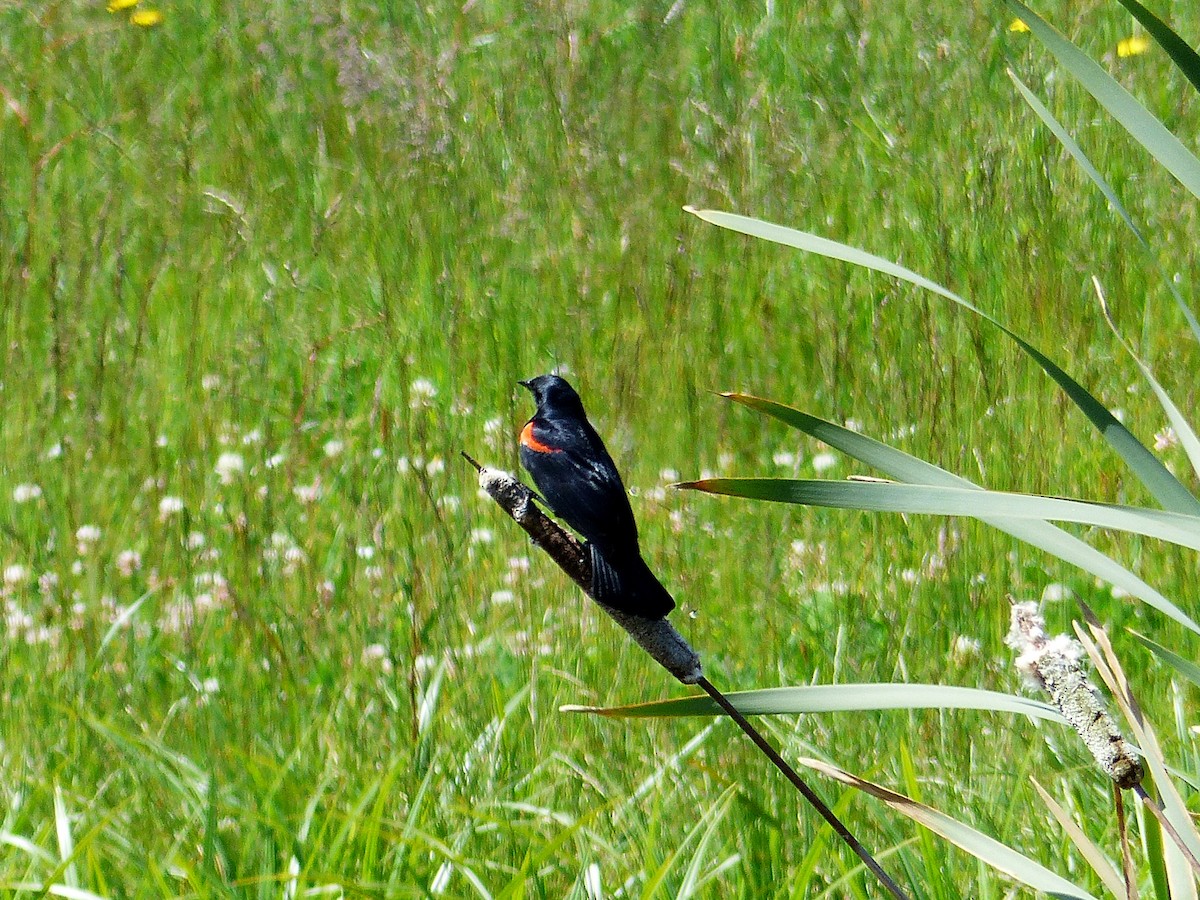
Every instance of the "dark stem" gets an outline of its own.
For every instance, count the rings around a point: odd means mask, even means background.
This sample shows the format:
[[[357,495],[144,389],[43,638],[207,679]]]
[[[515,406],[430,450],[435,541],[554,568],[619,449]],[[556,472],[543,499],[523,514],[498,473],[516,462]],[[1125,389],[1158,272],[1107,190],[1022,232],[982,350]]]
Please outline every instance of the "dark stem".
[[[718,689],[702,676],[696,683],[714,700],[817,811],[897,900],[908,900],[906,895],[819,796],[781,756],[763,736]]]
[[[1163,829],[1177,846],[1180,852],[1196,874],[1200,876],[1200,862],[1187,846],[1177,830],[1167,817],[1162,807],[1147,792],[1141,783],[1132,788],[1143,804],[1156,818]]]
[[[833,812],[719,690],[703,676],[699,657],[666,618],[650,619],[616,610],[596,601],[598,605],[662,666],[684,684],[698,684],[742,730],[819,813],[897,900],[909,899]],[[482,466],[465,452],[461,455],[479,472],[481,486],[501,508],[523,528],[535,544],[547,554],[593,601],[591,561],[585,547],[537,508],[532,491],[510,474]]]
[[[1122,853],[1122,871],[1125,882],[1127,900],[1136,900],[1136,883],[1130,846],[1128,830],[1121,788],[1113,783],[1112,789],[1113,793]]]

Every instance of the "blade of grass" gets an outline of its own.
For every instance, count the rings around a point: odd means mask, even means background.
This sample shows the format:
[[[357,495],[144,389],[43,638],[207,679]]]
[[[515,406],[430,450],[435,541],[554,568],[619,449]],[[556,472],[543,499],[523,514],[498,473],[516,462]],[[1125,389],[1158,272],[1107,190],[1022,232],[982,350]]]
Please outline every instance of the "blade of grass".
[[[1086,834],[1070,815],[1043,787],[1036,779],[1031,778],[1032,783],[1042,800],[1084,858],[1114,897],[1121,897],[1126,894],[1124,882],[1102,851]]]
[[[899,480],[911,483],[981,488],[968,480],[874,439],[776,402],[743,394],[727,393],[722,396],[777,419]],[[1199,634],[1200,626],[1163,595],[1126,568],[1077,537],[1047,522],[980,516],[981,521],[1079,567],[1122,589]]]
[[[858,789],[879,799],[893,809],[932,831],[993,868],[1028,886],[1064,900],[1094,900],[1093,895],[1032,860],[993,838],[938,810],[821,761],[809,758],[800,758],[798,763]]]
[[[743,715],[780,714],[802,714],[897,709],[958,709],[1017,713],[1033,719],[1062,722],[1062,717],[1054,707],[1040,701],[1009,694],[965,687],[928,684],[869,683],[786,687],[728,693],[726,697]],[[575,705],[560,706],[560,711],[588,713],[610,717],[632,718],[718,715],[722,709],[706,695],[606,708]]]
[[[78,876],[74,860],[75,850],[70,818],[60,785],[55,783],[53,801],[55,830],[58,843],[62,874],[68,887],[78,887]]]
[[[1175,64],[1196,89],[1200,92],[1200,56],[1172,29],[1164,22],[1136,0],[1118,0],[1135,18],[1167,53]]]
[[[1200,199],[1200,161],[1171,132],[1122,86],[1095,62],[1019,0],[1005,0],[1010,10],[1029,27],[1032,32],[1067,71],[1071,73],[1109,114],[1169,172],[1196,197]]]
[[[1200,517],[1144,508],[999,491],[988,491],[928,485],[913,485],[890,482],[834,481],[821,479],[714,478],[677,485],[682,488],[751,499],[846,509],[914,514],[932,514],[977,518],[982,515],[1072,522],[1152,537],[1200,551]]]
[[[1118,197],[1115,191],[1078,144],[1041,101],[1020,79],[1012,69],[1008,69],[1007,73],[1028,105],[1049,129],[1102,193],[1111,206],[1135,237],[1150,263],[1156,270],[1184,316],[1196,339],[1200,341],[1200,323],[1184,299],[1174,281],[1168,274],[1144,235]]]
[[[1157,380],[1148,366],[1134,351],[1121,335],[1110,315],[1105,295],[1098,279],[1093,275],[1093,284],[1099,299],[1103,315],[1112,332],[1121,345],[1137,364],[1158,399],[1189,459],[1194,471],[1200,475],[1200,440],[1188,421]]]
[[[1177,654],[1173,651],[1132,629],[1127,629],[1130,634],[1161,660],[1171,666],[1181,675],[1200,688],[1200,665]]]
[[[1162,506],[1173,511],[1200,514],[1200,503],[1156,457],[1088,391],[1045,355],[1022,337],[957,294],[902,266],[853,247],[811,234],[749,217],[718,211],[684,207],[687,211],[706,221],[723,228],[850,263],[901,279],[946,298],[981,317],[1004,332],[1052,378],[1088,418]]]

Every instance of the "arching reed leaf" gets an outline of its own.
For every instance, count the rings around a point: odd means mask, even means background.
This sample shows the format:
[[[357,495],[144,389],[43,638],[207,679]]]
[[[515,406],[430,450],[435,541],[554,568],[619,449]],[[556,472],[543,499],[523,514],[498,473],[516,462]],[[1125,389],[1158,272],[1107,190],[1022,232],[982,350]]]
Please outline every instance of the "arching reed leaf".
[[[1109,312],[1107,301],[1098,280],[1093,275],[1093,281],[1100,302],[1103,315],[1110,329],[1121,345],[1134,361],[1151,387],[1164,411],[1195,472],[1200,475],[1200,440],[1188,421],[1155,377],[1152,371],[1120,333]]]
[[[1039,701],[1010,694],[965,687],[930,684],[870,683],[864,684],[813,685],[764,689],[730,693],[725,695],[744,715],[779,714],[801,714],[899,709],[961,709],[1016,713],[1035,719],[1063,722],[1061,715],[1053,706]],[[696,696],[607,708],[573,705],[562,706],[559,711],[588,713],[617,718],[675,717],[720,715],[721,710],[708,696]]]
[[[1174,281],[1168,274],[1150,246],[1149,242],[1118,197],[1115,191],[1074,139],[1041,101],[1019,78],[1011,68],[1007,73],[1028,105],[1049,129],[1102,193],[1113,209],[1133,234],[1149,260],[1172,295],[1197,340],[1200,340],[1200,323],[1184,299]]]
[[[1093,895],[1031,859],[972,827],[934,808],[819,760],[801,757],[796,762],[877,798],[890,807],[964,850],[993,868],[1034,889],[1063,900],[1095,900]]]
[[[777,402],[745,394],[725,393],[725,397],[774,418],[839,450],[895,479],[915,484],[938,484],[952,487],[979,488],[973,482],[867,436]],[[1044,521],[979,516],[980,521],[1054,555],[1122,589],[1199,634],[1200,626],[1166,597],[1119,563],[1063,529]]]
[[[1032,34],[1039,39],[1067,71],[1071,73],[1106,111],[1169,172],[1196,197],[1200,199],[1200,160],[1153,115],[1097,63],[1085,54],[1019,0],[1005,0],[1010,9],[1028,26]]]
[[[1031,779],[1034,787],[1043,802],[1083,857],[1114,897],[1121,897],[1125,892],[1125,886],[1121,876],[1112,865],[1105,854],[1086,834],[1070,815],[1045,789],[1036,779]]]
[[[1136,0],[1118,0],[1136,19],[1167,53],[1175,64],[1199,92],[1200,90],[1200,55],[1169,26]]]
[[[999,491],[987,491],[929,485],[912,485],[889,482],[845,482],[820,479],[714,478],[679,484],[683,488],[743,498],[845,509],[914,514],[935,514],[976,518],[985,516],[1072,522],[1148,536],[1200,551],[1200,517],[1143,508]]]
[[[1154,455],[1088,391],[1045,355],[1022,337],[957,294],[900,265],[853,247],[808,233],[745,216],[713,210],[700,210],[685,206],[687,211],[706,221],[724,228],[854,264],[902,279],[952,301],[998,327],[1036,361],[1082,411],[1163,507],[1178,512],[1200,514],[1200,503]]]
[[[1200,687],[1200,665],[1179,655],[1173,651],[1132,629],[1128,629],[1130,634],[1145,646],[1158,658],[1173,668],[1181,675],[1198,687]]]

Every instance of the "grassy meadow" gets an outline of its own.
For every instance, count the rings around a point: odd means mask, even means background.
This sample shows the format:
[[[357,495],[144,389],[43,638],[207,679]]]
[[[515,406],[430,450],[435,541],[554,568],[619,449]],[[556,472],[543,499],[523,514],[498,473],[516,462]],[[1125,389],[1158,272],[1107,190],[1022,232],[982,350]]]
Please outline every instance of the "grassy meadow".
[[[877,275],[717,230],[682,212],[683,204],[740,211],[858,245],[940,281],[1029,337],[1152,443],[1166,420],[1097,312],[1090,276],[1103,281],[1116,320],[1187,413],[1197,408],[1200,353],[1138,246],[1017,95],[1004,70],[1012,65],[1073,131],[1144,226],[1187,297],[1200,276],[1197,209],[994,4],[750,3],[178,3],[147,27],[99,2],[0,3],[0,585],[6,631],[0,653],[0,893],[70,897],[873,897],[881,890],[726,720],[612,721],[558,712],[565,703],[616,705],[686,694],[589,603],[485,497],[459,451],[515,471],[515,436],[533,405],[515,381],[560,366],[574,382],[634,493],[645,552],[681,605],[673,617],[722,690],[810,683],[910,681],[1022,690],[1003,640],[1013,599],[1083,597],[1108,625],[1170,754],[1197,770],[1196,699],[1120,631],[1128,625],[1194,659],[1181,626],[979,523],[754,504],[670,490],[668,483],[709,474],[846,477],[858,468],[711,392],[743,389],[855,427],[993,488],[1149,504],[1149,497],[1051,382],[995,330],[941,301]],[[1032,773],[1117,857],[1110,787],[1070,731],[994,714],[889,712],[760,719],[786,756],[817,756],[924,799],[1097,891],[1029,784]],[[859,794],[813,779],[863,842],[916,898],[1008,897],[1012,883]],[[1196,99],[1160,52],[1117,57],[1132,22],[1116,5],[1053,3],[1039,9],[1193,146],[1200,122]],[[1194,555],[1147,540],[1088,535],[1195,616],[1200,584]],[[1200,35],[1198,9],[1178,1],[1159,11],[1186,37]],[[1049,625],[1069,631],[1075,604],[1051,599]],[[1183,451],[1166,445],[1163,458],[1185,475]]]

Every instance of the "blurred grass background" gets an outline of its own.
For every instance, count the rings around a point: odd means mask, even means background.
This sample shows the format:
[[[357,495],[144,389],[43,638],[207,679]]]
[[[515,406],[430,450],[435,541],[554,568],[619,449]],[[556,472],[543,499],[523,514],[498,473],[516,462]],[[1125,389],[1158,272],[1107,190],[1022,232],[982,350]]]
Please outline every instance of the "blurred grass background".
[[[1096,313],[1089,276],[1103,281],[1116,315],[1185,410],[1196,408],[1197,351],[1136,245],[1013,92],[1006,65],[1040,90],[1146,225],[1188,295],[1197,275],[1195,208],[989,3],[931,11],[924,4],[496,3],[177,3],[150,29],[94,3],[0,4],[0,329],[0,557],[8,638],[1,646],[0,885],[61,884],[106,896],[277,896],[281,890],[365,896],[635,896],[872,896],[853,864],[726,722],[616,723],[561,715],[560,702],[624,703],[678,692],[482,499],[458,451],[516,470],[515,433],[532,410],[516,379],[565,366],[633,489],[647,553],[682,603],[678,621],[723,689],[818,681],[914,680],[1016,689],[1004,646],[1008,597],[1077,592],[1112,622],[1186,648],[1178,627],[979,525],[722,502],[663,489],[701,473],[847,476],[850,467],[709,392],[740,388],[843,421],[992,487],[1146,503],[1084,421],[1010,343],[939,302],[865,272],[718,232],[681,212],[683,203],[743,211],[861,246],[945,283],[1034,340],[1150,441],[1166,422]],[[887,713],[766,722],[787,753],[810,753],[915,793],[1062,870],[1066,846],[1032,798],[1027,776],[1087,770],[1071,736],[988,715]],[[1115,7],[1056,3],[1042,10],[1191,144],[1198,124],[1195,99],[1162,56],[1115,57],[1131,23]],[[844,797],[846,818],[865,843],[929,897],[1003,897],[1004,882],[860,798]],[[1144,541],[1095,537],[1194,615],[1195,559]],[[1141,688],[1175,752],[1195,760],[1194,704],[1148,663]],[[1103,839],[1115,832],[1102,778],[1079,773],[1065,799]],[[1197,10],[1178,2],[1160,11],[1185,36],[1200,33]],[[1067,628],[1073,605],[1050,605],[1050,624]]]

